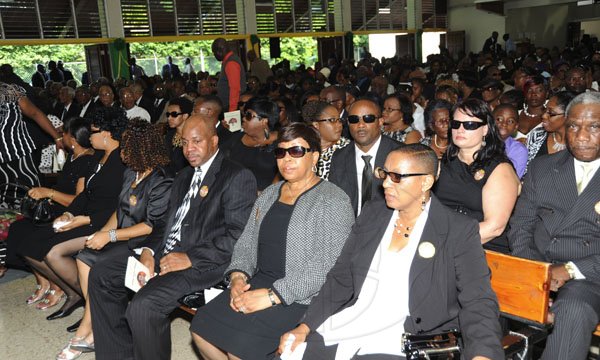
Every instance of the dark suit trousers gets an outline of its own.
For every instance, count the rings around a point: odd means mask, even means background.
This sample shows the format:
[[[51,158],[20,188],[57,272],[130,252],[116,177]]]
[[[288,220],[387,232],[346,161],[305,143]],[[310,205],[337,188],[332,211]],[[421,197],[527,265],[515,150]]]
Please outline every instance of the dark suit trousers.
[[[592,334],[599,321],[600,315],[600,286],[587,280],[573,280],[568,282],[560,289],[551,309],[555,316],[553,331],[548,338],[546,347],[541,359],[548,360],[554,359],[558,360],[567,359],[573,360],[587,359]]]
[[[96,353],[96,359],[171,359],[171,339],[169,314],[179,306],[177,299],[196,290],[202,289],[203,284],[215,284],[222,279],[224,267],[202,273],[196,269],[189,269],[155,277],[135,295],[128,306],[128,290],[124,285],[127,258],[134,253],[130,252],[121,256],[103,260],[92,267],[89,278],[89,294]]]

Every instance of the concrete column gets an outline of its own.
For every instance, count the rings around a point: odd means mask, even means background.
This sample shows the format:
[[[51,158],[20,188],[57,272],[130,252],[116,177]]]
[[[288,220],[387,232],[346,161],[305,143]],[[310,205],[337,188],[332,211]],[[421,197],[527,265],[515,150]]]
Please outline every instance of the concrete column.
[[[414,48],[415,57],[418,61],[422,61],[422,34],[423,30],[422,23],[422,12],[421,1],[417,0],[407,0],[407,30],[415,30],[415,50]]]
[[[121,5],[120,0],[99,0],[99,4],[100,16],[104,16],[106,20],[106,29],[103,29],[103,37],[114,38],[120,38],[124,37],[123,20],[122,21]]]
[[[256,4],[255,0],[236,0],[236,6],[238,21],[238,30],[239,34],[257,34],[256,13]]]
[[[334,14],[335,24],[333,31],[340,32],[345,32],[352,31],[351,14],[351,0],[334,0]]]

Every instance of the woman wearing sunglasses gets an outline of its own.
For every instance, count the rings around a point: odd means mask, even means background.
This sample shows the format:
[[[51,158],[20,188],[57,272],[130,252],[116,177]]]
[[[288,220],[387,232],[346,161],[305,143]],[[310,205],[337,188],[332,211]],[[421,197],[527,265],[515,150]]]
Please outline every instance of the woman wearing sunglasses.
[[[507,253],[509,249],[505,233],[505,229],[517,198],[519,189],[519,180],[512,165],[506,155],[504,143],[501,139],[493,116],[487,104],[480,99],[467,99],[455,106],[453,118],[450,122],[448,151],[443,160],[439,179],[434,189],[435,194],[444,205],[479,221],[481,241],[486,248]]]
[[[302,110],[302,115],[305,122],[312,125],[320,133],[321,149],[321,154],[317,163],[317,170],[316,174],[324,180],[328,180],[332,157],[336,151],[345,147],[350,143],[350,140],[341,136],[343,127],[337,108],[324,101],[319,101],[315,102],[310,102],[305,105]]]
[[[166,147],[169,151],[170,164],[168,168],[175,174],[188,165],[188,163],[183,154],[182,147],[182,141],[181,137],[183,128],[185,124],[185,120],[189,117],[193,110],[193,103],[189,100],[183,97],[178,97],[169,101],[166,114],[167,118],[167,125],[168,127],[165,136]]]
[[[238,132],[232,135],[229,141],[221,147],[224,151],[229,152],[229,157],[252,171],[256,178],[259,192],[263,190],[273,182],[277,175],[277,168],[275,160],[273,156],[274,143],[277,137],[277,133],[272,131],[279,118],[279,110],[276,103],[264,97],[254,97],[245,104],[245,111],[242,115],[242,126],[243,132]]]
[[[315,172],[320,150],[320,140],[317,131],[311,126],[301,123],[295,123],[281,129],[274,155],[277,159],[277,165],[284,180],[265,189],[256,202],[248,222],[234,249],[231,263],[224,276],[230,282],[230,290],[225,291],[211,302],[198,310],[191,326],[194,340],[204,359],[272,359],[279,344],[280,336],[298,323],[312,299],[323,285],[326,276],[338,256],[354,222],[353,210],[347,195],[334,184],[320,179]]]
[[[404,95],[390,95],[385,99],[382,114],[384,123],[383,128],[383,134],[397,141],[409,144],[414,143],[418,143],[421,138],[421,134],[412,127],[414,120],[412,115],[413,111],[413,105],[410,99]]]

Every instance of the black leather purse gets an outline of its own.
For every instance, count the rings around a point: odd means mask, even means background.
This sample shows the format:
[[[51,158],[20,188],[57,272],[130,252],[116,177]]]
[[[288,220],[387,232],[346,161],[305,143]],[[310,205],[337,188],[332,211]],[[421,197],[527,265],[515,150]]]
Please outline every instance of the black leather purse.
[[[183,305],[193,309],[197,309],[206,304],[204,294],[204,290],[200,290],[186,295],[177,300],[178,302]],[[211,287],[218,289],[226,291],[227,287],[223,281]]]
[[[404,333],[402,337],[402,345],[405,353],[408,360],[421,359],[441,360],[452,359],[460,359],[461,349],[461,334],[456,330],[449,330],[451,331],[433,334],[416,334]]]
[[[4,197],[4,201],[8,206],[22,214],[26,218],[31,220],[36,225],[42,225],[50,223],[53,219],[53,215],[51,209],[51,200],[47,198],[35,200],[28,195],[27,194],[30,188],[24,185],[13,183],[4,183],[0,185],[0,190]]]

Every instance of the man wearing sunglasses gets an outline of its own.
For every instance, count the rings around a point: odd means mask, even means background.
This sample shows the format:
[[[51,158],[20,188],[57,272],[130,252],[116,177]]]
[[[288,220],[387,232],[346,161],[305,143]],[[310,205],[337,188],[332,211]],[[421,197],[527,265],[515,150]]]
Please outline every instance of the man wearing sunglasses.
[[[364,99],[354,102],[349,110],[348,122],[350,134],[354,140],[349,145],[335,153],[332,159],[329,180],[343,189],[349,196],[356,215],[358,215],[366,202],[373,198],[382,197],[381,180],[374,178],[373,168],[382,166],[389,152],[399,147],[401,143],[381,135],[381,128],[383,124],[380,106],[371,100]]]
[[[221,280],[226,267],[230,261],[234,245],[244,228],[256,197],[256,180],[250,171],[226,158],[219,150],[215,127],[198,116],[192,116],[186,120],[183,130],[182,140],[183,152],[190,165],[179,172],[173,181],[171,197],[162,225],[149,235],[147,248],[142,249],[139,260],[155,274],[135,295],[128,304],[129,295],[124,283],[128,255],[135,256],[133,252],[124,256],[116,256],[112,262],[105,262],[105,266],[91,268],[89,292],[97,359],[171,359],[170,313],[179,306],[178,299],[195,291],[201,290],[216,284]]]

